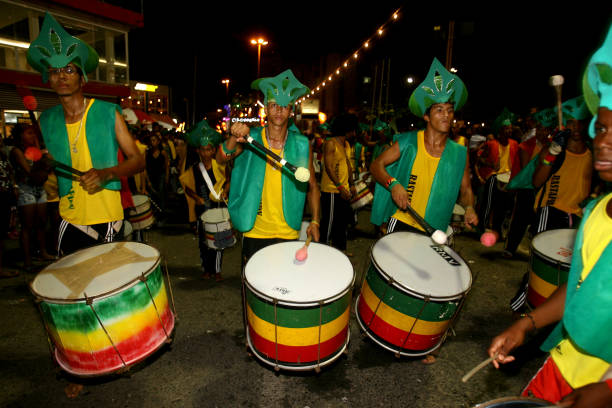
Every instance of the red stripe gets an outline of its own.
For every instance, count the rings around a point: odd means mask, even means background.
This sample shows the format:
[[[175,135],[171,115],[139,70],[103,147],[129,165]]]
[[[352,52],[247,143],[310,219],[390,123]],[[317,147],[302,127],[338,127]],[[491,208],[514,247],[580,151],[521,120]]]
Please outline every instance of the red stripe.
[[[547,298],[543,296],[537,292],[530,286],[528,289],[527,298],[529,304],[535,308],[536,307],[543,303]]]
[[[149,210],[141,216],[139,216],[141,215],[133,216],[129,218],[130,222],[138,222],[146,219],[152,217],[152,211]]]
[[[420,351],[430,349],[439,343],[444,332],[433,335],[424,335],[411,333],[407,341],[404,343],[408,332],[397,328],[377,316],[372,320],[374,314],[367,304],[361,295],[359,299],[358,309],[359,317],[364,325],[369,325],[369,331],[391,345],[401,347],[403,343],[404,345],[402,349]]]
[[[309,363],[317,361],[317,356],[318,344],[307,346],[289,346],[278,343],[278,361],[287,363],[296,364]],[[348,325],[335,336],[320,344],[320,360],[324,360],[331,356],[341,349],[347,339],[348,331]],[[249,334],[254,348],[260,353],[271,360],[276,361],[276,344],[260,336],[249,326]]]
[[[89,352],[79,352],[63,348],[58,343],[56,355],[61,366],[68,371],[77,375],[98,375],[112,372],[120,369],[123,365],[115,349],[111,346],[101,350]],[[155,324],[144,329],[125,340],[115,345],[127,365],[134,364],[144,359],[161,345],[166,339],[165,333],[161,326],[160,322],[156,319]],[[171,312],[168,306],[160,317],[169,335],[174,327],[174,316]]]

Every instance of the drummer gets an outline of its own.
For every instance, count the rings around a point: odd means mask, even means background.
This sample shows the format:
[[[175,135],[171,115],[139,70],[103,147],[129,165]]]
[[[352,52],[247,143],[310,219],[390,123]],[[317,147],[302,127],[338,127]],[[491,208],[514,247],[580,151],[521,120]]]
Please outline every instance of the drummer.
[[[438,60],[434,59],[427,77],[424,82],[417,87],[411,96],[409,106],[412,113],[424,119],[427,124],[424,130],[401,133],[395,136],[394,144],[374,160],[370,168],[373,176],[379,184],[376,185],[371,220],[373,224],[380,225],[388,221],[387,233],[402,230],[423,233],[424,229],[404,209],[409,205],[431,225],[438,230],[446,231],[458,196],[461,205],[466,208],[465,224],[475,225],[479,222],[473,207],[474,198],[470,182],[470,170],[466,147],[457,144],[448,138],[455,110],[463,106],[467,97],[467,91],[461,79],[447,71]],[[446,89],[450,87],[450,93],[439,91],[435,96],[429,94],[426,90]],[[439,81],[443,81],[444,87],[435,86]]]
[[[197,230],[201,263],[204,279],[210,279],[213,274],[217,283],[223,280],[221,273],[222,269],[223,249],[212,249],[207,245],[204,224],[200,217],[205,211],[212,208],[225,207],[224,202],[227,198],[229,193],[229,184],[226,177],[226,165],[221,165],[214,159],[217,146],[221,139],[221,135],[216,131],[208,126],[206,122],[202,120],[187,137],[191,144],[196,144],[200,161],[184,172],[180,177],[186,194],[195,201],[195,212],[197,216]]]
[[[347,252],[347,231],[353,212],[350,203],[352,198],[356,194],[351,161],[347,153],[347,142],[355,138],[358,131],[358,120],[356,116],[351,114],[342,114],[334,119],[332,126],[332,136],[325,141],[323,148],[323,168],[321,184],[321,224],[324,242],[342,251],[348,256],[353,256]]]
[[[552,402],[565,401],[573,408],[612,407],[612,348],[607,333],[612,333],[612,289],[610,285],[612,278],[612,192],[588,203],[576,238],[573,261],[570,269],[568,282],[560,287],[542,304],[531,313],[525,314],[501,334],[494,338],[488,351],[490,356],[498,355],[493,362],[495,366],[515,360],[509,353],[523,342],[527,332],[558,322],[556,326],[541,348],[550,352],[550,356],[524,390],[522,395],[532,395]],[[596,115],[588,131],[593,139],[594,168],[605,182],[612,182],[612,80],[603,74],[612,70],[612,27],[603,45],[590,59],[583,84],[585,98],[592,113]]]
[[[78,38],[70,36],[52,16],[47,12],[38,38],[29,46],[27,57],[29,64],[42,74],[43,83],[49,81],[51,88],[57,93],[61,104],[45,111],[40,118],[41,129],[46,146],[54,159],[86,173],[75,179],[69,174],[56,169],[60,199],[59,209],[62,220],[59,230],[58,251],[60,255],[103,242],[112,242],[121,230],[124,218],[120,192],[120,177],[132,175],[144,169],[144,160],[133,140],[117,105],[84,96],[83,87],[87,81],[87,74],[95,70],[99,61],[96,51]],[[126,154],[126,159],[118,164],[118,147]],[[53,42],[49,38],[57,38]]]
[[[512,194],[502,189],[520,170],[520,162],[518,142],[510,137],[512,133],[512,120],[513,114],[505,110],[495,121],[493,127],[496,131],[496,138],[485,143],[477,154],[477,168],[478,177],[483,183],[478,200],[478,216],[483,228],[489,227],[501,237],[501,227],[505,216],[513,202]],[[510,173],[510,177],[499,183],[498,175]]]
[[[305,203],[308,199],[312,220],[306,234],[313,236],[314,241],[319,241],[320,199],[320,190],[316,181],[313,163],[312,148],[307,138],[301,134],[295,125],[288,122],[293,115],[293,104],[299,97],[308,93],[308,88],[299,82],[289,69],[275,77],[258,79],[251,84],[252,88],[261,90],[264,95],[265,111],[267,118],[267,126],[250,129],[244,124],[238,123],[232,125],[229,138],[223,143],[217,153],[217,160],[220,165],[230,160],[235,160],[232,172],[232,187],[230,194],[228,207],[234,227],[243,233],[242,252],[243,267],[253,254],[262,248],[279,242],[298,239]],[[310,169],[310,180],[305,183],[297,181],[286,169],[280,167],[276,162],[262,154],[253,146],[245,142],[248,135],[294,165],[306,167]]]

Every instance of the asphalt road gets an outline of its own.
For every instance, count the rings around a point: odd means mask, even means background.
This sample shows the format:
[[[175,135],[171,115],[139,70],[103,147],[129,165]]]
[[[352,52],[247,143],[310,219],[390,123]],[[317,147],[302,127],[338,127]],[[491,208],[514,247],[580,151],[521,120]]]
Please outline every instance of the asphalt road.
[[[350,341],[345,354],[319,372],[277,371],[247,353],[242,318],[239,245],[225,251],[222,282],[202,279],[196,239],[179,214],[164,226],[148,231],[147,243],[159,249],[168,267],[178,318],[173,341],[124,374],[86,379],[71,377],[57,367],[51,356],[42,318],[27,285],[38,273],[21,273],[20,277],[0,280],[1,327],[0,338],[0,406],[53,406],[72,407],[112,406],[139,407],[225,407],[230,406],[261,407],[467,407],[501,397],[517,395],[542,363],[546,355],[537,352],[537,337],[520,354],[519,362],[499,372],[490,366],[482,370],[466,383],[461,383],[461,376],[487,357],[486,349],[491,339],[512,321],[508,303],[527,267],[527,248],[523,242],[518,259],[506,260],[501,257],[501,243],[485,249],[473,235],[458,235],[455,248],[470,267],[473,278],[471,289],[451,333],[441,348],[435,364],[425,365],[418,358],[396,357],[361,334],[352,307],[350,319]],[[349,243],[349,250],[356,254],[350,259],[356,275],[354,297],[358,294],[369,259],[370,248],[375,241],[374,230],[368,222],[369,213],[363,210],[359,215],[361,233]],[[9,267],[20,265],[18,242],[8,240],[5,261]],[[71,382],[85,385],[80,394],[72,400],[66,396],[65,387]]]

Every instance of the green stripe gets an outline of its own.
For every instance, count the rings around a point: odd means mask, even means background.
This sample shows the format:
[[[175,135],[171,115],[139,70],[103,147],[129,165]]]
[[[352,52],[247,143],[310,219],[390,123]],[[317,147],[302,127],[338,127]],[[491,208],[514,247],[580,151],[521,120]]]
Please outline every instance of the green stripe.
[[[71,304],[59,304],[44,302],[40,304],[44,320],[60,331],[68,331],[89,332],[97,330],[100,326],[89,305],[82,301]],[[149,291],[142,281],[131,288],[108,298],[94,301],[93,306],[96,312],[102,321],[120,318],[131,315],[149,305],[151,301]],[[149,275],[147,281],[152,297],[156,296],[162,287],[163,281],[160,265]]]
[[[560,265],[563,269],[559,269],[555,266],[549,263],[538,257],[534,254],[531,258],[531,268],[539,277],[547,282],[557,286],[567,282],[569,273],[569,268],[564,265]]]
[[[426,304],[424,300],[409,295],[388,284],[379,274],[372,263],[365,278],[373,293],[387,305],[404,314],[422,320],[433,322],[446,321],[450,319],[457,309],[458,301],[448,302],[439,302],[431,301]]]
[[[247,296],[247,302],[255,314],[261,319],[273,324],[283,327],[294,328],[306,328],[313,327],[328,323],[336,319],[344,313],[349,306],[351,298],[351,292],[349,291],[341,298],[332,303],[322,306],[321,311],[319,306],[304,308],[298,308],[288,307],[284,305],[277,305],[276,310],[276,319],[275,314],[274,305],[264,301],[257,297],[247,288],[246,292]]]

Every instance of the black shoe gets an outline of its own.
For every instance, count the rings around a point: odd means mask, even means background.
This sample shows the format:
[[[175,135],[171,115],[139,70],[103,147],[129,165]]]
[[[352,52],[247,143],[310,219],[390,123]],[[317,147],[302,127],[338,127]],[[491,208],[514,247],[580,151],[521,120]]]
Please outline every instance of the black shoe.
[[[529,277],[529,273],[524,273],[520,286],[517,292],[514,296],[510,301],[510,307],[513,312],[517,312],[522,309],[526,302],[528,289]]]

